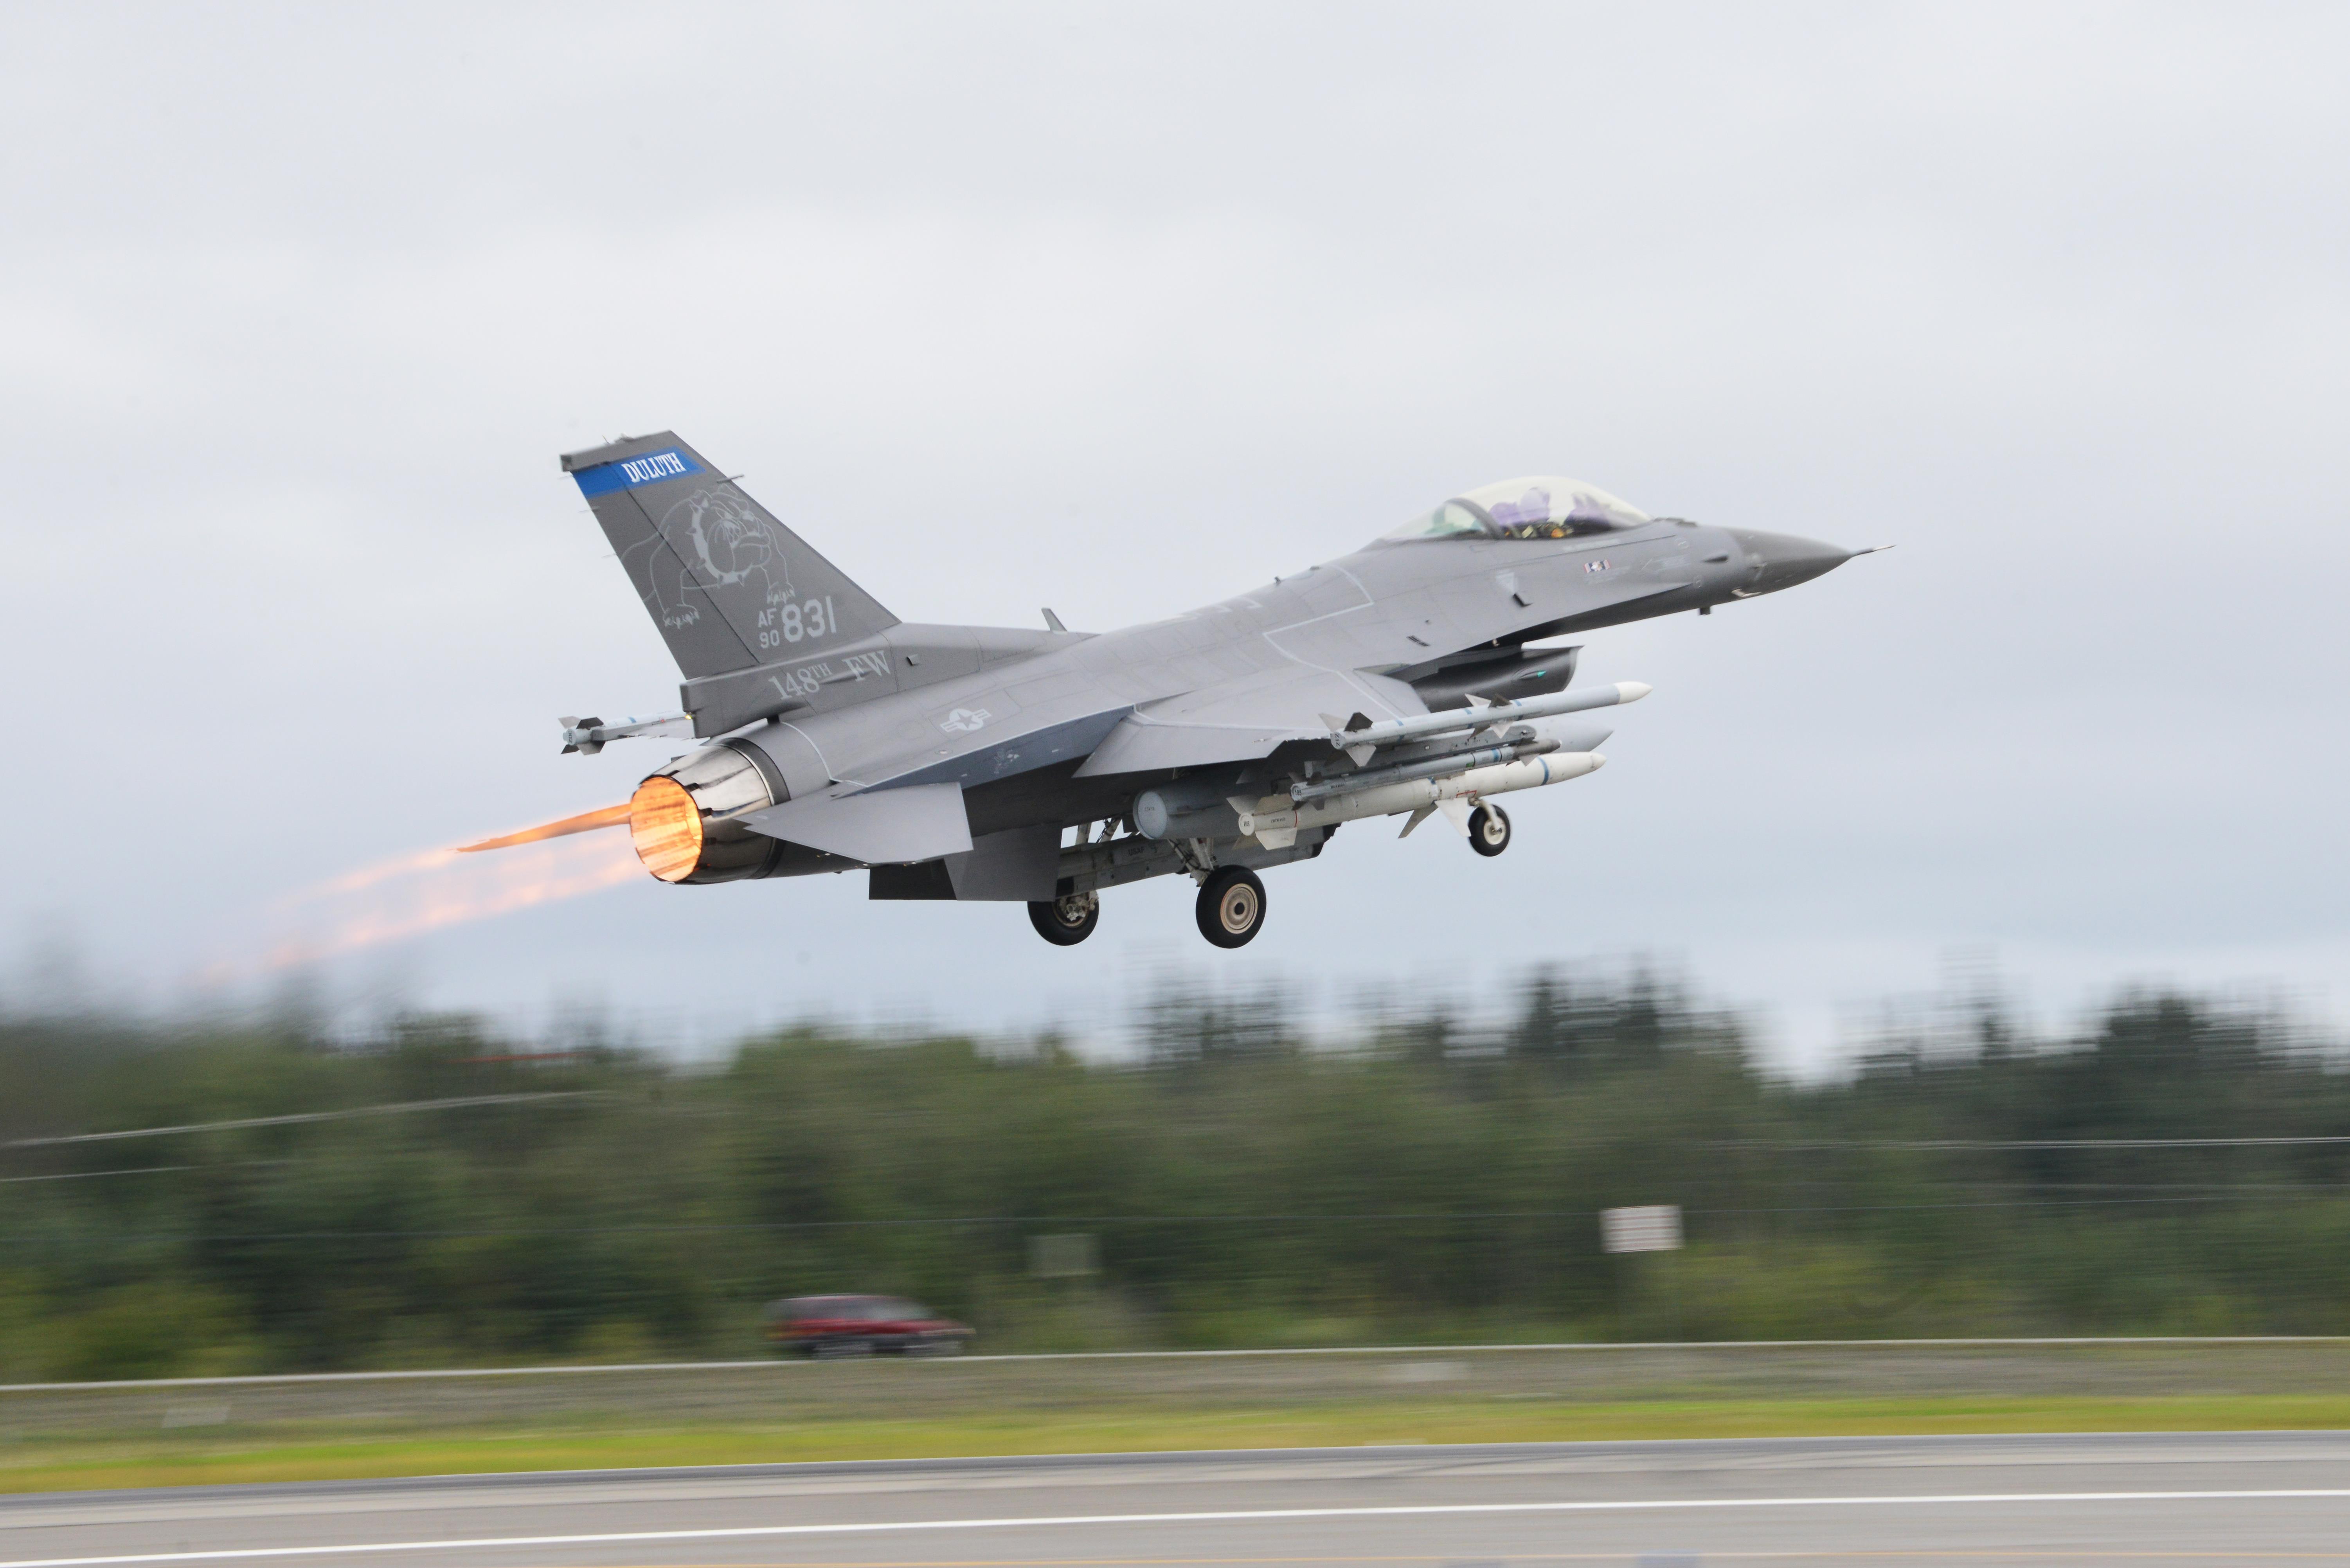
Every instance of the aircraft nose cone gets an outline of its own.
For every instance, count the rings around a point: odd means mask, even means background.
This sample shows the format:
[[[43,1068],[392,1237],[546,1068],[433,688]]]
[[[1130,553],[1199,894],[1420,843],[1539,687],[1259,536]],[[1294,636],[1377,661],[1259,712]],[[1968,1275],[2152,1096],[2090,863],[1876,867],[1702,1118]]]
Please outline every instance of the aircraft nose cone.
[[[1814,578],[1852,558],[1856,553],[1833,545],[1797,536],[1743,530],[1728,530],[1745,555],[1752,577],[1745,591],[1750,594],[1772,593]]]

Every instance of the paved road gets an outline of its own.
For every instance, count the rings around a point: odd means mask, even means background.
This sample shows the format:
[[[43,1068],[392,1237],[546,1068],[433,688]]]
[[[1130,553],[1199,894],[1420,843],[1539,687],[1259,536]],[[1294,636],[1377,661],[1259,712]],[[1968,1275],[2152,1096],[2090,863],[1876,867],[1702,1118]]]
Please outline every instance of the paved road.
[[[2350,1562],[2350,1433],[1724,1441],[1403,1448],[650,1470],[37,1496],[0,1501],[0,1565],[197,1563],[549,1568],[575,1564],[1391,1564],[1826,1563],[1951,1564]]]

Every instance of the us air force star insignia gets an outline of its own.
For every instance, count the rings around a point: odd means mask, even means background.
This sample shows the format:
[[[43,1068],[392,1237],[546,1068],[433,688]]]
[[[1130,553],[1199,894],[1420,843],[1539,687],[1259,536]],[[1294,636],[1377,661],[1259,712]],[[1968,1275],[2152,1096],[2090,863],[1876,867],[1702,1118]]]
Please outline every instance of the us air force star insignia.
[[[940,724],[940,729],[951,733],[974,732],[982,729],[993,715],[990,711],[983,709],[974,710],[957,707]]]

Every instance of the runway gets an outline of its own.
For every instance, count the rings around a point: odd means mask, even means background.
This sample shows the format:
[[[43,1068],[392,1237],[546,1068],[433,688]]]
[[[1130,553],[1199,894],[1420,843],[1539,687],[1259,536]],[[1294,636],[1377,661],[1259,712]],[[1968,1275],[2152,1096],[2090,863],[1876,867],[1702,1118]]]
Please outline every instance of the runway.
[[[619,1471],[29,1496],[0,1501],[0,1568],[84,1568],[135,1563],[596,1565],[779,1564],[1437,1564],[1607,1563],[1691,1568],[1703,1563],[2350,1563],[2350,1433],[2258,1433],[1742,1440],[1255,1451]]]

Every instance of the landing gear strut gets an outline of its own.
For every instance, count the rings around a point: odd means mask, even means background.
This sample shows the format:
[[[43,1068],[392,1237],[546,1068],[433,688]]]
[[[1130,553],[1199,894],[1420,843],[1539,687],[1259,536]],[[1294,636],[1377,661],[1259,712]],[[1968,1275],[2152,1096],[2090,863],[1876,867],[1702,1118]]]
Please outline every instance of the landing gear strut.
[[[1071,946],[1087,940],[1099,922],[1099,894],[1089,892],[1047,900],[1028,902],[1027,907],[1032,924],[1039,934],[1054,945]]]
[[[1261,929],[1265,912],[1265,893],[1261,880],[1244,867],[1228,866],[1211,872],[1200,888],[1196,908],[1198,926],[1205,939],[1220,948],[1236,949],[1248,943]]]
[[[1475,852],[1483,857],[1500,856],[1510,845],[1512,833],[1510,820],[1500,808],[1489,804],[1482,804],[1471,813],[1468,826],[1469,844]]]

